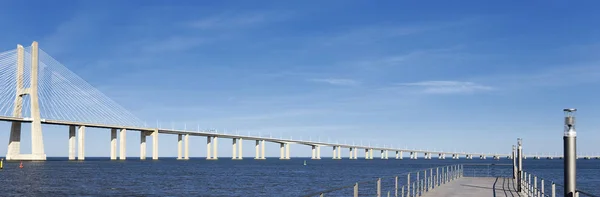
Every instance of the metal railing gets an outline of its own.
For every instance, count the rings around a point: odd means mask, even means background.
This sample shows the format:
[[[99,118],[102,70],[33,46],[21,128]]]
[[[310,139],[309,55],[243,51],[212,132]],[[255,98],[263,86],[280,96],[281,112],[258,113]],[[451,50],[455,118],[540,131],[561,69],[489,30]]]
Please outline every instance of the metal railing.
[[[530,197],[551,197],[562,196],[564,185],[559,184],[552,181],[551,180],[549,193],[545,191],[546,184],[545,179],[542,178],[527,172],[523,171],[521,178],[522,192],[526,195]],[[600,197],[600,195],[596,195],[577,189],[576,189],[574,197],[579,197],[580,195],[584,196],[593,197]],[[538,184],[538,179],[540,180],[539,183],[541,184]],[[559,187],[557,190],[557,186]]]
[[[352,185],[347,185],[317,192],[306,195],[303,197],[310,197],[317,196],[322,197],[331,195],[334,196],[351,196],[358,197],[359,195],[367,195],[371,196],[374,194],[378,197],[385,195],[389,197],[393,195],[395,197],[416,197],[428,192],[444,184],[448,183],[461,177],[463,177],[463,164],[457,164],[455,165],[443,166],[418,170],[395,176],[385,177],[381,177],[374,180],[369,180],[356,183]],[[406,178],[406,184],[400,184],[399,177]],[[383,194],[382,185],[385,185],[384,188],[392,188],[385,191],[388,191]],[[392,180],[393,183],[386,184],[382,180]],[[364,187],[360,190],[365,192],[359,193],[359,185]],[[348,189],[352,187],[352,191]]]
[[[512,177],[513,175],[513,169],[512,164],[462,164],[466,167],[464,170],[464,177]]]

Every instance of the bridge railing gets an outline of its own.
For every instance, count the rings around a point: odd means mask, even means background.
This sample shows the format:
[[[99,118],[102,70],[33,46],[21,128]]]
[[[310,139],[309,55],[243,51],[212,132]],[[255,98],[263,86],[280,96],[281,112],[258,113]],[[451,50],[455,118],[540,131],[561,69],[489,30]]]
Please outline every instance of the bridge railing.
[[[394,176],[382,177],[376,178],[369,180],[357,182],[351,185],[347,185],[316,192],[303,196],[308,197],[312,197],[317,196],[321,197],[328,196],[352,196],[356,197],[361,196],[378,196],[376,197],[387,196],[415,197],[431,191],[444,184],[450,182],[463,176],[463,165],[459,164],[454,165],[441,166],[414,171]]]
[[[547,181],[544,179],[533,174],[524,171],[521,178],[521,182],[523,190],[522,190],[525,195],[531,197],[548,197],[563,196],[564,190],[564,185],[559,184],[552,181]],[[600,195],[596,194],[592,194],[589,192],[576,189],[574,197],[584,196],[591,197],[600,197]]]
[[[463,170],[464,176],[465,177],[513,177],[513,166],[510,164],[463,164],[464,168]]]

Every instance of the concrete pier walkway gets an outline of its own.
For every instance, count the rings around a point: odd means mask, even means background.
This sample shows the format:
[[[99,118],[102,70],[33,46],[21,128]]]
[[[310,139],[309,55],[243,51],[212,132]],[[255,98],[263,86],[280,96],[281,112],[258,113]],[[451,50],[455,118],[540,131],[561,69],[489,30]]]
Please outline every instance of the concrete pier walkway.
[[[523,196],[516,191],[516,183],[513,178],[497,177],[463,177],[439,187],[427,193],[424,193],[423,197],[484,197],[488,196],[493,197],[514,197]]]

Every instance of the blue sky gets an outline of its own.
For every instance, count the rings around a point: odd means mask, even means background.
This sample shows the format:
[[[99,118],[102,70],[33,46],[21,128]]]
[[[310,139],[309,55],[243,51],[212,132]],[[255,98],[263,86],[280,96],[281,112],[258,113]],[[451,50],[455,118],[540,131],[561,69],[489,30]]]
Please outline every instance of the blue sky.
[[[162,1],[83,1],[29,2],[5,2],[0,9],[0,50],[12,50],[17,43],[28,45],[35,39],[44,50],[95,87],[142,119],[154,124],[158,120],[163,127],[214,128],[235,132],[311,139],[332,140],[399,147],[488,152],[509,152],[517,137],[523,137],[527,152],[562,152],[562,109],[568,107],[578,108],[578,148],[581,153],[600,152],[595,142],[600,138],[600,109],[598,105],[600,74],[600,36],[598,3],[590,1],[582,4],[513,2],[505,1],[500,4],[465,0],[460,4],[441,1],[379,1],[375,4],[371,1],[185,1],[167,4]],[[68,128],[47,125],[43,132],[48,156],[66,156]],[[86,154],[90,156],[109,156],[109,134],[107,130],[88,129]],[[160,156],[176,156],[176,135],[160,137]],[[138,156],[139,133],[128,132],[128,156]],[[205,138],[192,138],[191,156],[205,156]],[[231,155],[230,139],[219,141],[222,156]],[[309,147],[292,146],[292,156],[308,156]],[[1,123],[0,139],[8,139],[9,124]],[[246,141],[244,155],[253,156],[252,142]],[[277,145],[270,143],[267,153],[272,156],[278,155]],[[28,135],[24,134],[23,151],[28,151]],[[331,155],[331,150],[324,149],[322,155]],[[6,152],[6,146],[0,146],[0,152]]]

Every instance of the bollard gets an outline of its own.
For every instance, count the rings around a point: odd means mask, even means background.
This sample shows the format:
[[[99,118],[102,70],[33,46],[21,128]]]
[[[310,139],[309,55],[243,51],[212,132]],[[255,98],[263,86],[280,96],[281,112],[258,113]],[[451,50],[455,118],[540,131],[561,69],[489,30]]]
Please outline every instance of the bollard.
[[[377,183],[377,197],[381,197],[381,178],[378,178]]]
[[[354,197],[358,197],[358,183],[355,183],[354,188]]]
[[[564,197],[573,197],[576,191],[576,161],[577,157],[576,152],[576,139],[575,120],[574,113],[578,110],[574,109],[564,109],[565,117],[565,122],[563,142],[564,152]]]
[[[395,176],[395,197],[398,197],[398,176]]]

